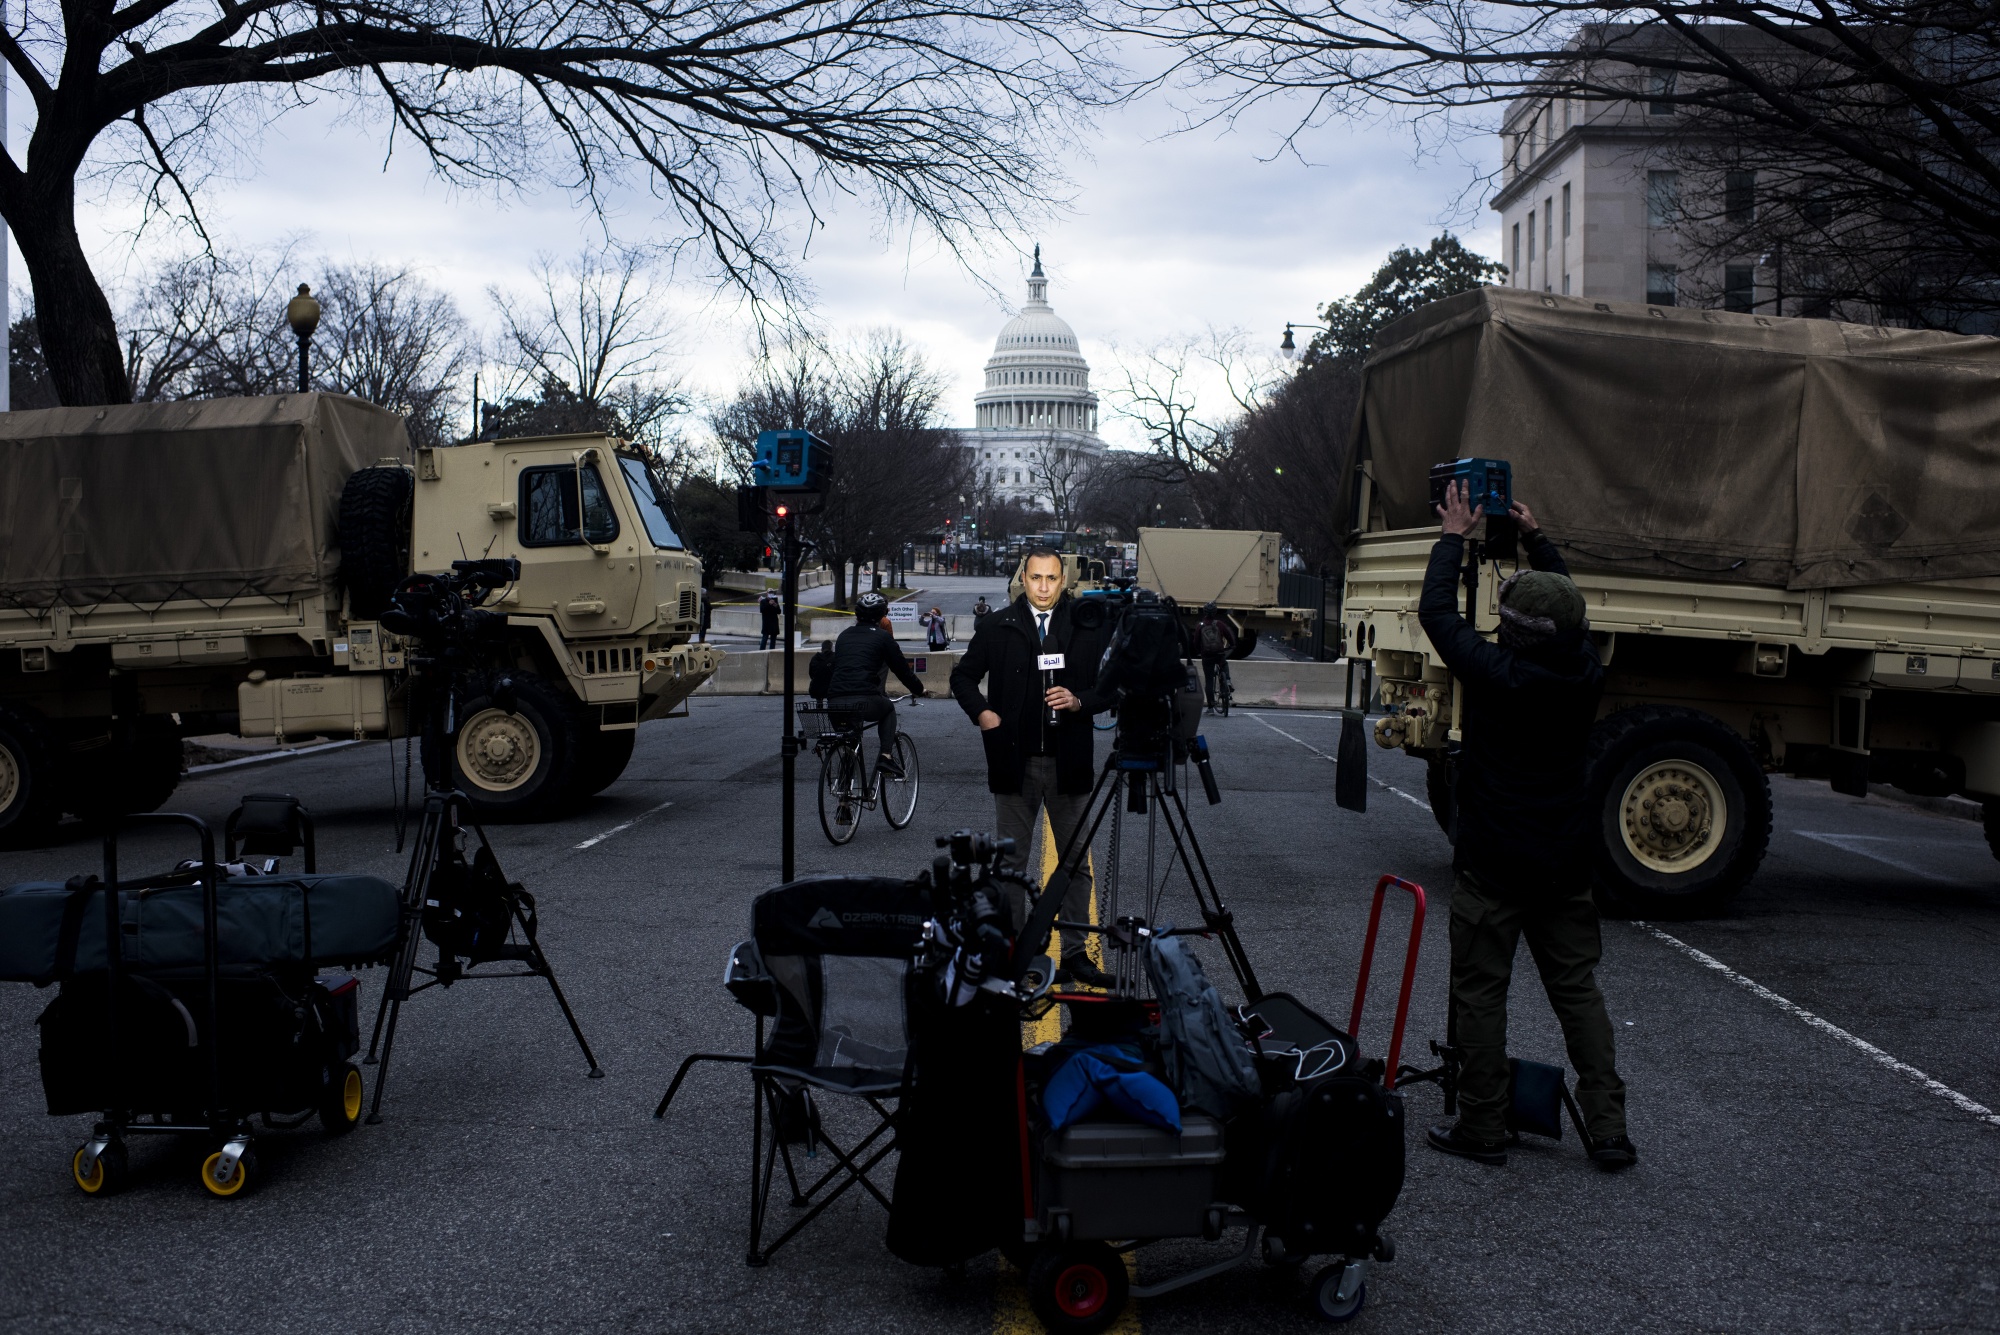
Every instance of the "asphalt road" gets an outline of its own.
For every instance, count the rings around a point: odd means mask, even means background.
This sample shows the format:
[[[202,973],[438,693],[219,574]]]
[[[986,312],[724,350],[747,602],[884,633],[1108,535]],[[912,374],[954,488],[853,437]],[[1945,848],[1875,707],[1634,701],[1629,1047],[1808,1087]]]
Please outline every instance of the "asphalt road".
[[[331,1142],[311,1127],[265,1138],[262,1189],[234,1203],[209,1200],[196,1182],[197,1148],[140,1141],[135,1189],[110,1201],[84,1198],[68,1180],[68,1159],[90,1119],[45,1116],[36,1071],[34,1017],[47,996],[21,985],[0,988],[0,1331],[1000,1331],[1024,1328],[1017,1279],[989,1258],[959,1277],[901,1265],[882,1248],[883,1213],[866,1198],[846,1199],[764,1270],[743,1266],[747,1079],[717,1067],[695,1078],[665,1123],[649,1115],[677,1059],[694,1048],[744,1050],[750,1023],[717,984],[727,949],[745,934],[749,899],[777,879],[776,702],[700,699],[690,719],[647,726],[628,774],[574,819],[494,832],[505,867],[539,896],[544,942],[609,1075],[592,1081],[539,982],[489,982],[424,993],[408,1008],[383,1124]],[[1966,1107],[2000,1108],[2000,870],[1971,823],[1780,779],[1776,840],[1762,873],[1725,919],[1651,927],[1608,922],[1602,978],[1617,1029],[1641,1165],[1620,1177],[1590,1170],[1573,1140],[1523,1147],[1502,1170],[1441,1158],[1412,1142],[1408,1185],[1390,1224],[1400,1257],[1375,1271],[1359,1329],[1408,1331],[1989,1330],[2000,1328],[2000,1124]],[[1273,712],[1208,723],[1226,802],[1195,817],[1262,979],[1344,1019],[1373,877],[1392,870],[1431,889],[1411,1048],[1437,1033],[1442,1011],[1450,852],[1420,802],[1421,774],[1403,757],[1377,752],[1368,813],[1338,812],[1330,802],[1335,719]],[[192,777],[172,805],[219,822],[244,791],[294,791],[318,814],[323,866],[401,876],[388,816],[390,758],[379,743]],[[934,702],[902,717],[921,745],[926,789],[918,824],[898,834],[877,819],[839,850],[801,813],[800,870],[912,871],[929,861],[929,834],[990,819],[976,739],[955,708]],[[1162,1332],[1307,1330],[1294,1279],[1255,1264],[1144,1304],[1123,1328]],[[55,848],[0,855],[0,879],[58,879],[96,867],[96,847],[78,836]],[[1560,1042],[1530,974],[1516,992],[1516,1055],[1560,1061]],[[1380,1052],[1392,993],[1384,970],[1362,1040]],[[1163,1275],[1199,1249],[1163,1247],[1140,1257],[1141,1275]],[[1411,1091],[1412,1132],[1438,1117],[1436,1091]],[[126,866],[151,866],[180,850],[134,840]]]

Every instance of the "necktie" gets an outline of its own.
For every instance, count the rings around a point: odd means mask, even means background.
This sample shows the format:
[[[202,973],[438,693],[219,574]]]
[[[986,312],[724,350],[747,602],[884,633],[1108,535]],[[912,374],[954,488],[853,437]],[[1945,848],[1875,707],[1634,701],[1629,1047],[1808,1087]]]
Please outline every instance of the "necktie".
[[[1037,613],[1038,625],[1038,635],[1040,640],[1045,642],[1047,635],[1048,612]]]

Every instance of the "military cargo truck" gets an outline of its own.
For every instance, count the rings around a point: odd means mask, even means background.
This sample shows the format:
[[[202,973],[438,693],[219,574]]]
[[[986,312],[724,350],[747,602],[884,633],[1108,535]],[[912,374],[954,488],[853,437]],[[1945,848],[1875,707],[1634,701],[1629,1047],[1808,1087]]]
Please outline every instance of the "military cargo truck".
[[[700,564],[683,550],[666,494],[642,457],[605,435],[551,437],[412,451],[400,417],[343,395],[304,394],[0,414],[0,839],[19,844],[45,838],[65,811],[86,816],[157,808],[179,781],[183,737],[228,731],[250,737],[394,738],[404,735],[404,645],[378,622],[398,582],[414,571],[442,572],[462,556],[518,556],[523,575],[496,603],[512,632],[462,700],[451,751],[456,780],[485,817],[541,818],[604,788],[624,769],[639,723],[669,715],[719,664],[720,652],[690,642],[698,626]],[[496,706],[482,683],[503,670],[515,681],[511,711]]]
[[[1458,690],[1417,623],[1418,594],[1438,526],[1427,502],[1430,465],[1462,456],[1510,460],[1516,496],[1532,507],[1573,571],[1608,672],[1593,746],[1592,785],[1599,812],[1598,885],[1608,897],[1644,914],[1715,912],[1753,875],[1772,834],[1771,772],[1828,779],[1836,790],[1862,797],[1871,781],[1923,795],[1961,795],[1984,803],[1989,842],[2000,830],[2000,340],[1810,320],[1618,304],[1491,287],[1436,303],[1385,328],[1368,362],[1352,448],[1359,484],[1342,603],[1351,653],[1374,662],[1387,715],[1375,724],[1375,740],[1428,761],[1431,807],[1450,832],[1453,751],[1461,736]],[[1498,578],[1513,568],[1488,559],[1475,584],[1476,626],[1496,631]]]
[[[1137,583],[1174,599],[1190,632],[1198,620],[1201,607],[1212,600],[1237,628],[1239,639],[1233,658],[1250,656],[1260,634],[1286,640],[1309,634],[1319,609],[1281,606],[1279,591],[1281,535],[1275,532],[1162,528],[1141,528],[1137,548]]]

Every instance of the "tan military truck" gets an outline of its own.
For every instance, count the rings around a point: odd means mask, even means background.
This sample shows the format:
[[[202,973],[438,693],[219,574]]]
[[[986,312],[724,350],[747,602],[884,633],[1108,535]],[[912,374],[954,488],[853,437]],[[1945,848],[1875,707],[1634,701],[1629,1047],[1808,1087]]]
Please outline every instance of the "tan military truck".
[[[497,708],[478,685],[462,704],[451,750],[457,781],[486,817],[541,818],[607,786],[625,767],[639,723],[668,715],[719,665],[719,651],[690,643],[699,622],[700,565],[682,549],[667,496],[641,456],[600,435],[511,440],[413,452],[400,417],[349,397],[308,394],[0,414],[0,492],[7,516],[0,537],[0,841],[44,839],[62,815],[155,809],[177,785],[184,736],[228,732],[254,737],[402,737],[405,647],[378,623],[394,587],[412,571],[443,571],[463,556],[518,556],[523,576],[496,601],[512,633],[481,673],[508,672],[515,684],[512,712]]]
[[[1248,658],[1261,634],[1287,641],[1309,635],[1318,609],[1282,606],[1279,594],[1281,534],[1258,531],[1162,528],[1141,528],[1137,548],[1137,583],[1174,599],[1191,632],[1203,605],[1214,602],[1238,630],[1237,659]]]
[[[1583,594],[1608,677],[1591,763],[1599,820],[1598,884],[1610,897],[1646,914],[1715,912],[1755,873],[1772,832],[1768,771],[1830,779],[1837,791],[1863,796],[1870,781],[1925,795],[1959,794],[1984,803],[1992,842],[2000,799],[2000,340],[1811,320],[1605,303],[1493,287],[1436,303],[1385,328],[1367,364],[1355,435],[1357,523],[1346,566],[1343,610],[1352,654],[1374,662],[1387,715],[1375,724],[1376,741],[1428,760],[1432,810],[1451,831],[1451,753],[1462,735],[1459,692],[1417,622],[1422,578],[1437,533],[1426,482],[1432,464],[1464,456],[1510,460],[1514,488],[1554,537]],[[1513,567],[1487,560],[1476,583],[1476,626],[1496,630],[1498,579]]]

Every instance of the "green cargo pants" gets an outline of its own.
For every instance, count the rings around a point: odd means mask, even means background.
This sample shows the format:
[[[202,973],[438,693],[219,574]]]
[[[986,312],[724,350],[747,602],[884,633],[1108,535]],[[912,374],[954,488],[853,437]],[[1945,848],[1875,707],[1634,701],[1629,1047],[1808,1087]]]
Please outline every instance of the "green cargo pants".
[[[1457,879],[1451,907],[1452,1004],[1455,1010],[1457,1043],[1463,1056],[1460,1080],[1460,1126],[1468,1136],[1491,1143],[1505,1138],[1510,1082],[1506,1045],[1508,991],[1518,944],[1524,936],[1562,1030],[1571,1064],[1577,1073],[1576,1098],[1592,1139],[1626,1135],[1623,1083],[1615,1069],[1613,1032],[1594,972],[1602,954],[1599,917],[1587,887],[1528,908],[1510,903],[1461,873]]]

